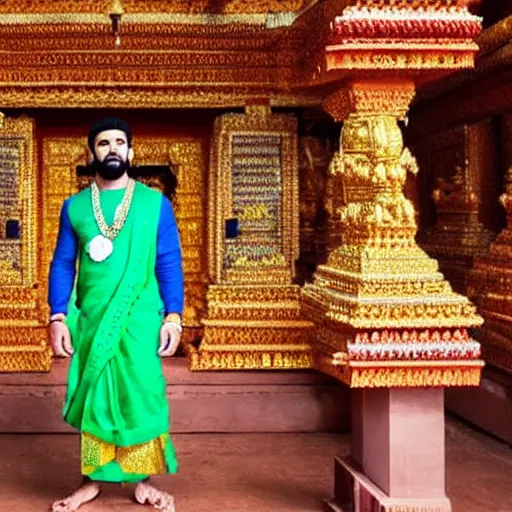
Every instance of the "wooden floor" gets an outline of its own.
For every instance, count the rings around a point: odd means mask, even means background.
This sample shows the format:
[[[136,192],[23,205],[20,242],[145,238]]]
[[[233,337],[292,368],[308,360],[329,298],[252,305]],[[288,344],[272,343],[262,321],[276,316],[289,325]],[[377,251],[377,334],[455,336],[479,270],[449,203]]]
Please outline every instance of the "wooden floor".
[[[156,479],[159,485],[175,495],[178,512],[312,512],[322,510],[322,500],[331,494],[333,455],[348,453],[349,436],[338,434],[265,434],[250,434],[178,434],[174,438],[181,464],[179,474]],[[51,502],[69,492],[80,480],[77,436],[69,434],[0,434],[0,510],[7,512],[30,512],[45,511]],[[447,488],[455,512],[512,512],[512,449],[505,445],[451,419],[447,423]],[[83,512],[116,511],[142,511],[146,508],[130,501],[132,487],[106,486],[97,501],[83,507]]]

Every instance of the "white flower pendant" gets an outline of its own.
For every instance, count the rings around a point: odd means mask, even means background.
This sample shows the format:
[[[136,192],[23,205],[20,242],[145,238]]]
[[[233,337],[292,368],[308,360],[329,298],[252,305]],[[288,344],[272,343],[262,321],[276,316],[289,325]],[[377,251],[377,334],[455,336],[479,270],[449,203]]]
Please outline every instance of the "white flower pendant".
[[[92,260],[96,262],[101,262],[108,258],[113,250],[113,245],[111,240],[107,238],[102,235],[98,235],[89,242],[88,247],[88,253]]]

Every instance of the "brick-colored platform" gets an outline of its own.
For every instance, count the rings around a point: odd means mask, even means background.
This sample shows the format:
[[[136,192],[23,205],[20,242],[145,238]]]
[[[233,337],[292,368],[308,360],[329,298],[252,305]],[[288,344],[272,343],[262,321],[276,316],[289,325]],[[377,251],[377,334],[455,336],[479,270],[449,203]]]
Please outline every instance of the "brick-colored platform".
[[[176,496],[177,512],[319,512],[323,510],[323,500],[332,494],[334,456],[348,454],[350,440],[348,435],[322,434],[183,434],[174,436],[180,464],[179,474],[167,477],[157,477],[158,484]],[[74,435],[16,435],[2,434],[0,438],[0,452],[2,456],[0,467],[0,511],[5,512],[34,512],[48,510],[49,503],[69,492],[79,481],[78,437]],[[506,445],[452,421],[448,421],[446,430],[447,450],[447,494],[451,499],[454,512],[510,512],[512,508],[512,451]],[[130,501],[133,487],[107,486],[97,501],[82,508],[83,512],[133,512],[149,510]]]
[[[164,369],[168,386],[167,392],[171,409],[171,428],[174,433],[222,432],[340,432],[349,430],[349,390],[332,379],[312,371],[220,372],[189,372],[184,358],[164,359]],[[67,360],[56,360],[51,372],[47,374],[0,374],[0,432],[57,433],[71,431],[62,420],[61,412],[66,386]]]

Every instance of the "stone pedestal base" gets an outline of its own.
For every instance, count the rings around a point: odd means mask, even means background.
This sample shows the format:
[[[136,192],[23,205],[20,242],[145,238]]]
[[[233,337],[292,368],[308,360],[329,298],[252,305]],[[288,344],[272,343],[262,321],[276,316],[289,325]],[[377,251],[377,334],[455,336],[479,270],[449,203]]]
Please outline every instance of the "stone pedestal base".
[[[335,470],[334,498],[326,503],[326,510],[333,512],[451,512],[451,504],[445,494],[444,425],[444,408],[443,389],[401,389],[375,389],[353,390],[352,403],[352,439],[351,458],[335,459]]]
[[[325,510],[329,512],[451,512],[451,505],[448,498],[431,499],[397,498],[390,498],[383,491],[364,475],[358,467],[357,463],[349,458],[336,458],[335,463],[335,497],[325,502]]]

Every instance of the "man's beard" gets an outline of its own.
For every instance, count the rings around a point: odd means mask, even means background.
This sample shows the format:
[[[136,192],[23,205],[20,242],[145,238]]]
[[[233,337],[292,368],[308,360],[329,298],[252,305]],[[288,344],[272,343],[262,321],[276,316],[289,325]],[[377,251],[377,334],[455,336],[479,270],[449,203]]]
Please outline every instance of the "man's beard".
[[[108,155],[103,161],[99,161],[96,156],[90,165],[91,169],[103,179],[111,181],[118,179],[129,169],[129,162],[121,159],[120,157],[113,155]]]

